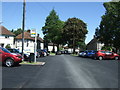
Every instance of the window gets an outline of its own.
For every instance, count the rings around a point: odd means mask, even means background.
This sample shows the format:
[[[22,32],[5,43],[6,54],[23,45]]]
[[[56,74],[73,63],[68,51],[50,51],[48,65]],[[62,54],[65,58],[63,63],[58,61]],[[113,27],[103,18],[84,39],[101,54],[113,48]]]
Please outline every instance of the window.
[[[3,51],[7,53],[11,53],[11,52],[4,48],[2,48]]]
[[[9,38],[9,36],[5,36],[5,38]]]
[[[27,48],[29,44],[27,41]]]
[[[105,53],[105,51],[101,51],[101,53]]]
[[[113,53],[109,51],[107,51],[104,53],[111,54]]]

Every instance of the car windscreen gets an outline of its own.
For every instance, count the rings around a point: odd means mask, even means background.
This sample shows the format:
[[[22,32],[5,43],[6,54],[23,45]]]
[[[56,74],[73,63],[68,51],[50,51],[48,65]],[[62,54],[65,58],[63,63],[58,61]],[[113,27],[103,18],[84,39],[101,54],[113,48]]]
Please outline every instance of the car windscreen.
[[[11,52],[14,53],[13,49],[7,49]]]
[[[14,49],[15,53],[19,53],[21,52],[17,49]]]
[[[2,52],[3,51],[7,53],[12,53],[10,51],[4,48],[2,48]]]
[[[88,51],[88,53],[91,53],[93,51]]]

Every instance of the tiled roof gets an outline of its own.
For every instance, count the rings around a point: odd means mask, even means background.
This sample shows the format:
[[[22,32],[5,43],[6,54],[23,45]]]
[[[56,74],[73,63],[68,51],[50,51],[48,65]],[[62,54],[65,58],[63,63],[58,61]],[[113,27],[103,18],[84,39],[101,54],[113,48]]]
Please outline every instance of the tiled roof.
[[[16,34],[14,34],[3,26],[1,24],[0,27],[0,34],[3,35],[10,35],[14,36]]]
[[[33,37],[30,36],[32,35],[28,32],[24,32],[24,39],[35,40],[35,38]],[[17,36],[16,35],[16,39],[22,39],[22,33]],[[43,42],[43,39],[41,37],[37,37],[37,41],[38,40],[42,42]]]
[[[98,39],[97,38],[93,38],[87,45],[92,44],[98,41]]]

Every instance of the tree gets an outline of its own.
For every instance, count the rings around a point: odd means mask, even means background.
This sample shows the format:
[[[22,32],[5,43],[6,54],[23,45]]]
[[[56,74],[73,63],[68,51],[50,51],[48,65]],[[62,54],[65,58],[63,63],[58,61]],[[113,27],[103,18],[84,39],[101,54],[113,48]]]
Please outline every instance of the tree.
[[[88,31],[87,32],[87,27],[86,23],[85,23],[81,20],[77,18],[73,17],[75,18],[70,18],[66,21],[64,26],[63,29],[64,36],[63,36],[65,40],[65,42],[69,44],[69,46],[72,45],[73,49],[73,53],[75,53],[75,47],[78,46],[77,42],[82,42],[80,41],[84,42],[84,40]]]
[[[103,43],[107,46],[112,46],[116,48],[116,49],[120,49],[120,1],[118,2],[108,2],[103,4],[106,10],[105,16],[104,14],[102,17],[102,19],[100,24],[96,31],[96,35],[102,43]]]
[[[42,29],[44,36],[46,40],[44,40],[48,42],[46,43],[51,42],[53,43],[53,52],[55,52],[54,44],[56,43],[57,44],[61,43],[59,41],[61,38],[61,31],[63,26],[63,22],[60,20],[58,15],[56,15],[56,13],[54,9],[50,12],[49,16],[47,16],[45,24],[46,25],[42,27]]]
[[[20,28],[16,29],[18,30],[13,30],[12,28],[12,31],[15,35],[16,36],[22,33],[22,29]]]
[[[5,48],[11,48],[11,47],[8,43]]]

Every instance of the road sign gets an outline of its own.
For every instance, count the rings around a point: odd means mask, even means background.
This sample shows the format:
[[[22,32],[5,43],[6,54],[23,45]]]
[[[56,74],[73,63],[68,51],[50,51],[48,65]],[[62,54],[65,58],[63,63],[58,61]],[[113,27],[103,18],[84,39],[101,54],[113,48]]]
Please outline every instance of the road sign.
[[[36,57],[37,53],[36,55],[37,43],[37,34],[35,29],[31,30],[31,37],[35,37],[34,48],[34,55],[35,53],[34,57],[34,61],[36,64]]]
[[[34,29],[32,30],[31,31],[31,37],[35,37],[36,35],[36,30]]]

